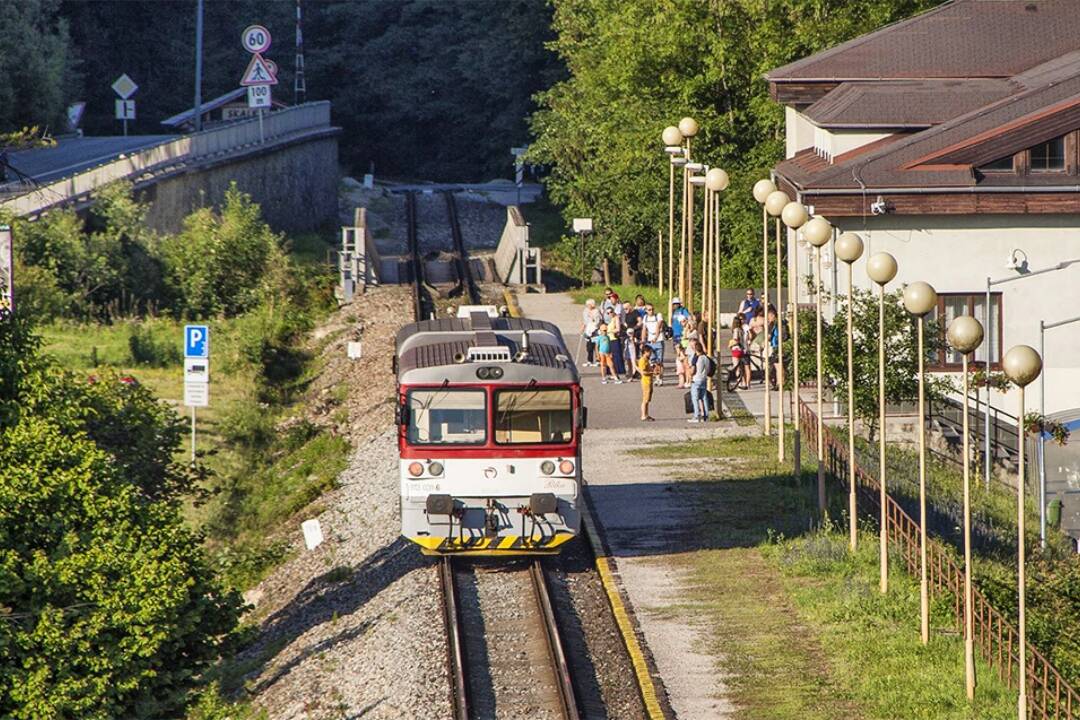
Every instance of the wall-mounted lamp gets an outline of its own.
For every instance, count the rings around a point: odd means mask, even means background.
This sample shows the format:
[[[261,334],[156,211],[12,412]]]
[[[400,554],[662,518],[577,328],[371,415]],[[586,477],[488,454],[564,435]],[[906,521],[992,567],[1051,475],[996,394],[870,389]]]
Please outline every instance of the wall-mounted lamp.
[[[1029,272],[1027,255],[1022,249],[1013,249],[1007,259],[1005,266],[1006,269],[1015,270],[1022,274]],[[1017,256],[1023,256],[1022,260]]]

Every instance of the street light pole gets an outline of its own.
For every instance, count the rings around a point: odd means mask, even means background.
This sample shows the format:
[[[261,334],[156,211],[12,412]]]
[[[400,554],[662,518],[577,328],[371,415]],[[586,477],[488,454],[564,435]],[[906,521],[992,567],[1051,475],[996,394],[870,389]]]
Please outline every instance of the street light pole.
[[[834,249],[836,257],[848,265],[846,334],[847,346],[847,398],[848,432],[849,532],[849,549],[854,553],[857,548],[857,509],[855,459],[853,346],[853,263],[863,254],[864,244],[860,236],[854,233],[842,233],[836,241]]]
[[[823,218],[814,218],[807,223],[804,236],[815,250],[814,294],[815,298],[816,349],[817,441],[817,495],[819,512],[824,515],[826,508],[824,453],[823,394],[821,297],[822,288],[821,275],[821,248],[829,242],[833,233],[832,225]]]
[[[990,484],[992,462],[990,444],[990,410],[991,388],[989,381],[991,369],[993,343],[995,335],[993,325],[990,320],[991,287],[1060,270],[1080,262],[1080,257],[1060,262],[1055,266],[1008,277],[996,279],[986,278],[984,313],[983,322],[988,340],[985,364],[986,384],[986,404],[984,410],[984,479],[985,487],[989,490]],[[1002,342],[999,336],[998,343]]]
[[[674,159],[682,154],[683,135],[676,126],[667,126],[662,133],[662,140],[665,146],[665,151],[669,157],[669,216],[667,285],[669,300],[672,294],[672,277],[674,242],[674,225],[675,209],[674,205],[675,183],[675,166]],[[661,297],[663,295],[664,279],[663,252],[662,241],[658,265],[658,272]]]
[[[937,303],[937,294],[933,287],[922,281],[909,284],[904,290],[904,303],[908,312],[917,317],[918,389],[919,423],[919,493],[920,515],[920,611],[921,641],[925,646],[929,641],[929,600],[927,570],[926,484],[926,435],[925,388],[924,316],[933,310]]]
[[[969,390],[968,357],[982,342],[984,333],[981,324],[972,316],[958,316],[948,327],[947,335],[950,345],[962,355],[963,391],[963,517],[965,578],[964,588],[965,687],[968,700],[973,700],[976,681],[974,660],[973,629],[971,543],[970,472],[971,461],[969,427]]]
[[[1018,563],[1018,645],[1019,677],[1018,720],[1026,720],[1027,716],[1026,618],[1025,517],[1024,497],[1025,491],[1025,458],[1026,430],[1023,420],[1025,409],[1024,388],[1042,372],[1042,358],[1034,349],[1025,345],[1018,345],[1010,349],[1003,359],[1004,372],[1019,388],[1019,413],[1020,424],[1018,430],[1019,448],[1017,492]]]
[[[196,132],[201,131],[202,127],[202,67],[203,45],[203,28],[204,0],[198,0],[196,12],[196,32],[194,106],[194,128]]]
[[[688,164],[684,167],[683,203],[682,248],[680,256],[679,283],[679,294],[684,301],[691,300],[687,294],[687,281],[692,285],[692,279],[689,275],[692,257],[693,229],[693,199],[689,181],[690,174],[696,170],[690,167],[693,162],[691,154],[691,140],[699,132],[699,124],[691,117],[683,117],[678,124],[678,129],[685,140],[685,150],[684,155]],[[685,303],[685,307],[692,307],[691,303]],[[669,303],[668,312],[671,312]]]
[[[787,202],[776,225],[777,304],[781,306],[781,248],[782,238],[780,224],[781,220],[786,227],[796,231],[805,225],[809,219],[805,207],[799,202]],[[779,354],[778,371],[779,402],[778,417],[780,425],[780,438],[778,442],[778,460],[784,463],[785,455],[784,424],[784,393],[785,375],[783,357],[783,349],[782,322],[784,313],[778,308],[777,314],[778,332],[778,350]],[[794,324],[795,336],[793,343],[795,351],[794,361],[796,397],[798,384],[798,358],[797,315]],[[801,476],[801,449],[796,446],[795,453],[796,478]],[[792,413],[795,421],[795,435],[798,436],[799,422],[799,410],[796,403]],[[797,251],[795,271],[797,276]]]
[[[886,405],[885,378],[885,285],[896,277],[897,265],[895,258],[890,253],[880,252],[873,255],[868,259],[867,270],[868,275],[879,287],[878,381],[879,441],[879,499],[880,509],[879,532],[879,588],[882,595],[888,592],[888,498],[886,486]]]
[[[1045,460],[1045,432],[1040,432],[1038,438],[1038,454],[1040,505],[1040,539],[1041,545],[1044,549],[1046,545],[1047,520],[1046,515],[1046,483]],[[1040,335],[1038,352],[1041,357],[1045,357],[1044,348],[1044,339],[1045,331],[1080,321],[1080,316],[1050,323],[1040,320]],[[1045,417],[1045,371],[1039,374],[1040,390],[1040,417]]]

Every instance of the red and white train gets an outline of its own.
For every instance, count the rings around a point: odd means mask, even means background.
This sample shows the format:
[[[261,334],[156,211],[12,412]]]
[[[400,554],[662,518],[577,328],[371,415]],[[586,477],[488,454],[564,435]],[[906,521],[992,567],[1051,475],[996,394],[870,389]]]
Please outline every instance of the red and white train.
[[[554,553],[579,532],[581,477],[581,436],[587,420],[578,373],[559,330],[550,323],[525,319],[497,317],[493,311],[472,311],[465,317],[421,321],[403,326],[397,334],[395,361],[398,395],[397,419],[400,460],[401,533],[428,554],[500,555]]]

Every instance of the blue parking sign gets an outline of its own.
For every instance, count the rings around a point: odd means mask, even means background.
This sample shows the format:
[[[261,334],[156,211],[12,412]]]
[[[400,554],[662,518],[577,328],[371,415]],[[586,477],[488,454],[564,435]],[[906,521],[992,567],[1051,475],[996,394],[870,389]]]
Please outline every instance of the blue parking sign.
[[[185,358],[209,358],[209,330],[207,325],[185,325]]]

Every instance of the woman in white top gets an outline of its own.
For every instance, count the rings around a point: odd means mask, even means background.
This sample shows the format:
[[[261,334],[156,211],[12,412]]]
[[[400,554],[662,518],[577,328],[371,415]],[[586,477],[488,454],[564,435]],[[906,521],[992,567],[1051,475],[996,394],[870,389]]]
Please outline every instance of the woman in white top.
[[[585,307],[582,314],[583,321],[581,331],[586,340],[587,352],[587,360],[584,364],[585,367],[592,366],[597,366],[599,363],[595,361],[595,343],[589,341],[596,333],[602,320],[601,315],[595,300],[590,298],[586,300]]]

